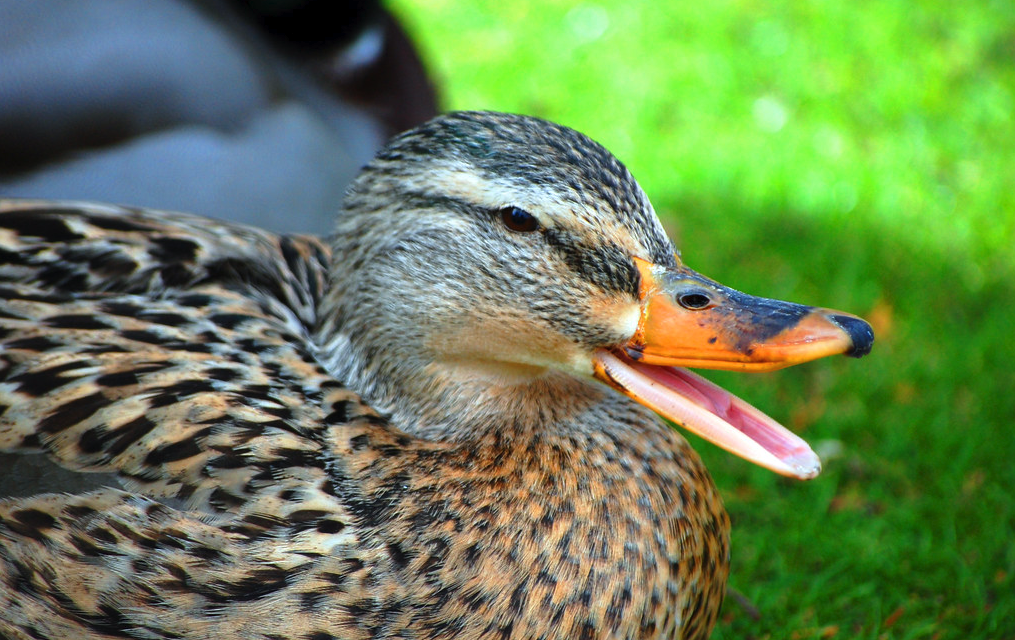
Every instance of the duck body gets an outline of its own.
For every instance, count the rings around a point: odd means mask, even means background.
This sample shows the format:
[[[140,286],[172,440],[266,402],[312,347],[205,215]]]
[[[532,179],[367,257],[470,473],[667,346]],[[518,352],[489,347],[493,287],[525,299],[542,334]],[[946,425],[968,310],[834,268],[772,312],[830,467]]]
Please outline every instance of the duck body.
[[[187,215],[79,203],[7,202],[0,206],[0,406],[0,449],[43,453],[74,472],[116,472],[120,486],[79,494],[46,494],[0,501],[0,635],[15,638],[705,638],[716,621],[728,571],[728,519],[706,470],[685,440],[642,405],[681,408],[649,394],[638,375],[659,375],[656,338],[662,310],[646,320],[647,298],[673,300],[707,314],[742,296],[684,270],[639,188],[619,162],[581,134],[534,119],[486,112],[447,115],[394,140],[353,184],[330,247],[313,238],[278,235]],[[870,347],[846,315],[792,305],[762,323],[764,336],[737,349],[735,368],[751,368],[784,334],[796,346],[801,325],[815,338],[803,359]],[[746,429],[767,433],[762,463],[784,473],[812,473],[797,446],[754,417]],[[740,425],[741,402],[668,370],[661,385],[716,399],[710,411]],[[705,342],[721,345],[747,310]]]
[[[682,437],[611,390],[560,377],[573,406],[531,407],[551,415],[506,415],[503,423],[487,421],[477,437],[448,442],[414,436],[393,427],[351,393],[302,360],[306,356],[290,345],[283,320],[232,293],[224,281],[150,299],[134,294],[102,294],[93,300],[38,302],[10,296],[7,310],[34,311],[23,332],[7,336],[6,359],[25,358],[7,378],[15,396],[62,384],[33,400],[50,404],[45,418],[16,396],[5,414],[25,427],[30,441],[41,423],[60,426],[47,447],[62,464],[87,471],[119,468],[128,492],[110,488],[80,496],[46,495],[4,503],[4,577],[0,628],[13,637],[31,637],[30,628],[47,637],[285,637],[385,638],[508,637],[674,637],[684,619],[708,631],[722,598],[728,559],[728,521],[707,472]],[[122,214],[164,245],[180,236],[204,240],[201,253],[228,253],[215,236],[235,238],[235,228],[173,225],[173,215]],[[110,329],[53,331],[52,327],[89,312],[96,303],[125,315],[104,317]],[[97,395],[110,405],[82,418],[82,399]],[[158,429],[196,413],[204,417],[189,429]],[[67,341],[41,359],[33,340]],[[68,212],[20,205],[40,221]],[[120,416],[111,412],[128,398],[144,398]],[[82,222],[109,209],[75,213]],[[243,362],[244,378],[226,379]],[[325,246],[313,244],[320,260],[327,259]],[[203,336],[189,344],[174,336]],[[204,432],[200,450],[190,445]],[[299,291],[294,273],[287,285]]]

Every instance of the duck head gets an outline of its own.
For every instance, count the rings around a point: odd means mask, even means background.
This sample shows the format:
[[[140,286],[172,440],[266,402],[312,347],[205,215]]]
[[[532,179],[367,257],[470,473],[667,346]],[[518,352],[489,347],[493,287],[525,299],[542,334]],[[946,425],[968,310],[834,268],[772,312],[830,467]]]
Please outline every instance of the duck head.
[[[834,354],[862,355],[869,352],[874,335],[865,321],[845,313],[749,296],[707,279],[683,265],[643,191],[625,167],[603,147],[576,131],[531,117],[467,111],[445,115],[394,139],[364,170],[351,187],[335,232],[331,291],[324,302],[316,336],[331,370],[407,430],[431,437],[453,438],[489,428],[511,429],[526,421],[549,425],[615,395],[604,384],[724,448],[782,474],[808,478],[820,470],[818,458],[802,440],[753,407],[683,367],[766,371]]]

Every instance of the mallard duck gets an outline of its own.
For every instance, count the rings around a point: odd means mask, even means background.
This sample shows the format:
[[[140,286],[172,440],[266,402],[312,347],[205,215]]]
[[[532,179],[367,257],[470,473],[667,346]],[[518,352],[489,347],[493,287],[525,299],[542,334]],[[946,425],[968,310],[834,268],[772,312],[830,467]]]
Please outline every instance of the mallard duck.
[[[757,410],[683,367],[767,370],[831,354],[864,355],[874,339],[868,324],[849,314],[748,296],[710,280],[685,267],[630,172],[604,148],[576,131],[531,117],[466,111],[446,115],[397,137],[362,172],[350,188],[330,246],[310,237],[285,236],[183,214],[79,203],[5,201],[0,214],[0,406],[0,448],[44,453],[73,471],[116,472],[120,487],[18,498],[0,504],[0,635],[16,638],[569,638],[706,638],[716,620],[727,579],[729,521],[715,487],[696,453],[656,412],[751,461],[792,477],[812,478],[820,463],[806,443]]]
[[[0,197],[77,198],[183,210],[287,232],[327,233],[348,184],[392,134],[425,122],[437,113],[435,93],[409,38],[379,0],[147,0],[126,9],[122,0],[58,3],[0,0]]]

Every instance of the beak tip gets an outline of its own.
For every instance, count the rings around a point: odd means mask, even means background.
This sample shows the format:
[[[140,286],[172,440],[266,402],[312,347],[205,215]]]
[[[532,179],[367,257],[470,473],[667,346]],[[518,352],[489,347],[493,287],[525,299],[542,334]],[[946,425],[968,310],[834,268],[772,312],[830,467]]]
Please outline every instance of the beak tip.
[[[813,479],[819,475],[822,469],[820,459],[812,452],[808,450],[806,454],[794,456],[789,459],[784,461],[792,468],[795,476],[800,479],[805,480]]]
[[[834,314],[829,316],[830,320],[848,334],[852,345],[845,355],[852,357],[859,358],[869,354],[872,349],[874,338],[873,328],[866,321],[854,316],[843,314]]]

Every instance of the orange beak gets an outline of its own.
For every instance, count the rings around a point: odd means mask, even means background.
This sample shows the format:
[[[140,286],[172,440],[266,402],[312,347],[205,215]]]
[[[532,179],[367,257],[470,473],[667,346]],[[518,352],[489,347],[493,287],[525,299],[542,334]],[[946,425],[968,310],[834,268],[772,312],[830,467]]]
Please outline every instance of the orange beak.
[[[672,270],[635,258],[641,277],[641,318],[632,341],[617,349],[597,351],[594,358],[595,376],[667,418],[723,448],[781,474],[810,479],[820,472],[820,460],[805,442],[754,407],[695,374],[678,367],[691,367],[765,372],[837,353],[860,357],[871,351],[873,329],[859,317],[841,312],[750,296],[716,283],[681,265]]]

